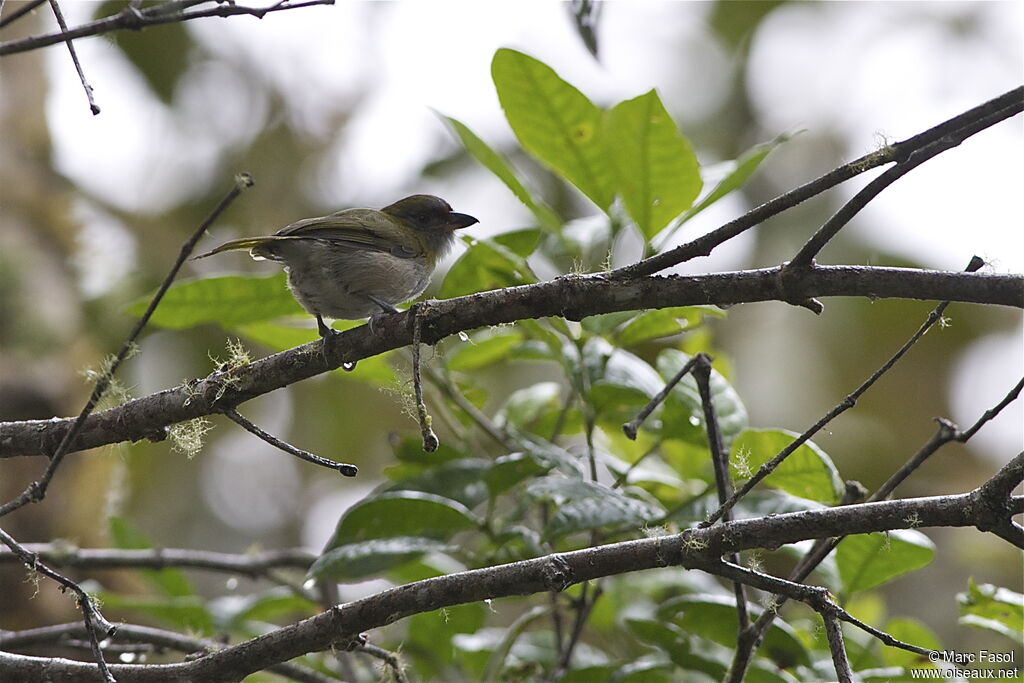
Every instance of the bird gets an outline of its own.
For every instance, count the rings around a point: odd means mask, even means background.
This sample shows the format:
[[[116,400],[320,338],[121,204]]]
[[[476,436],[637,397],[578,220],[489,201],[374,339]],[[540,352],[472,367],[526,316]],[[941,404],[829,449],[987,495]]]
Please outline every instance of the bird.
[[[321,217],[299,220],[268,236],[250,237],[230,241],[193,258],[200,259],[226,251],[248,249],[252,259],[274,261],[284,265],[289,289],[306,311],[316,317],[318,332],[324,339],[337,332],[324,323],[324,317],[349,320],[369,318],[371,323],[383,315],[397,312],[396,305],[417,298],[426,288],[436,264],[453,246],[456,231],[478,223],[478,219],[467,214],[454,212],[448,202],[434,195],[414,194],[378,210],[363,208],[349,208]]]

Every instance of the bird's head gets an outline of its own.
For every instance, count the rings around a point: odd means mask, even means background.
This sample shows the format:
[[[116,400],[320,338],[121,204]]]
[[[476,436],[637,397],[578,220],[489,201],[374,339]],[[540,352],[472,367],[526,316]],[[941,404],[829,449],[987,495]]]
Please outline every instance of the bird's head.
[[[402,199],[382,209],[382,212],[424,233],[431,234],[449,234],[455,230],[465,228],[479,222],[475,217],[465,214],[454,212],[449,204],[445,200],[431,195],[417,194]]]

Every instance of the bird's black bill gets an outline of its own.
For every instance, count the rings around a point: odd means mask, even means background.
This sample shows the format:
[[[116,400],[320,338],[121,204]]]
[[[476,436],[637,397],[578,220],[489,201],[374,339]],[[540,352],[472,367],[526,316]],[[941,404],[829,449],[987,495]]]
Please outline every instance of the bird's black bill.
[[[463,229],[479,222],[475,217],[465,214],[454,212],[448,213],[448,224],[452,230]]]

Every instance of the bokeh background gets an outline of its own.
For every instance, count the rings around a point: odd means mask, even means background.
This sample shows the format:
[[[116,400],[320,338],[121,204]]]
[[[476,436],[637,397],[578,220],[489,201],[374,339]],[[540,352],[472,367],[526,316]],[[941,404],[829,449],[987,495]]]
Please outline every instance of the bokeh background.
[[[0,69],[0,421],[77,414],[89,391],[80,373],[117,349],[133,321],[123,306],[156,287],[189,234],[242,170],[257,180],[214,228],[211,240],[272,231],[299,218],[353,206],[380,207],[414,191],[438,194],[481,221],[474,234],[487,235],[529,226],[533,217],[502,184],[467,157],[437,114],[453,115],[510,156],[565,218],[584,220],[598,211],[517,152],[490,80],[490,60],[497,47],[516,47],[546,62],[600,105],[657,89],[704,165],[728,159],[783,132],[803,132],[775,151],[748,186],[687,224],[672,242],[688,240],[783,192],[886,142],[906,138],[1020,84],[1024,73],[1024,4],[1016,2],[810,3],[766,2],[606,2],[601,7],[596,60],[577,37],[566,2],[461,2],[344,2],[253,17],[202,20],[80,40],[75,44],[102,113],[93,117],[64,45],[2,58]],[[279,453],[225,420],[216,420],[204,451],[190,460],[166,443],[116,446],[69,458],[44,503],[5,518],[3,526],[24,542],[67,538],[84,546],[107,546],[104,518],[121,514],[163,546],[240,551],[256,546],[321,548],[340,513],[380,481],[396,436],[417,433],[396,395],[359,382],[358,373],[313,379],[243,405],[250,420],[308,450],[360,465],[359,479],[344,480]],[[870,204],[822,255],[822,262],[961,269],[977,253],[997,272],[1024,271],[1022,133],[1019,117],[984,132],[911,173]],[[950,326],[933,330],[893,372],[817,441],[837,462],[843,475],[875,488],[931,435],[937,415],[966,427],[1000,399],[1024,371],[1021,312],[955,304],[948,309]],[[828,300],[822,317],[778,303],[736,307],[714,330],[754,425],[803,430],[857,386],[916,329],[932,306],[922,302]],[[889,591],[890,612],[918,616],[962,650],[977,635],[957,626],[954,595],[969,577],[1021,590],[1021,556],[971,530],[928,531],[940,548],[936,561]],[[1022,448],[1022,409],[1018,401],[966,446],[948,446],[904,486],[902,496],[969,491]],[[767,266],[784,260],[870,176],[811,201],[682,268],[687,272]],[[141,396],[211,371],[211,356],[225,358],[225,332],[209,326],[182,331],[150,330],[122,376],[134,396]],[[5,629],[75,617],[72,601],[46,588],[29,604],[25,596],[0,597]],[[0,493],[7,501],[39,473],[43,463],[25,458],[0,463]],[[273,270],[239,255],[191,264],[186,276]],[[46,5],[0,32],[3,41],[56,28]],[[537,371],[490,371],[485,379],[496,396],[535,380]],[[124,3],[73,2],[63,6],[71,26],[119,9]],[[636,257],[627,235],[614,253],[617,265]],[[20,586],[24,573],[3,567],[1,583]],[[381,587],[374,583],[344,588],[349,598]]]

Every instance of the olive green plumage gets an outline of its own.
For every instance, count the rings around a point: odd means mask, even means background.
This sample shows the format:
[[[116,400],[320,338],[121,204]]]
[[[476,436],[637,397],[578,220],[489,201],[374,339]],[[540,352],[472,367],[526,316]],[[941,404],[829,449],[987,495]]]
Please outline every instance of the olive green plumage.
[[[394,306],[419,296],[426,287],[436,263],[453,245],[455,230],[478,223],[477,218],[452,211],[448,202],[430,195],[412,195],[379,210],[356,208],[343,210],[323,217],[300,220],[269,236],[244,238],[231,241],[194,258],[202,258],[225,251],[247,249],[254,259],[268,259],[284,264],[290,290],[303,307],[316,317],[321,337],[332,332],[323,322],[323,317],[350,319],[373,317],[395,310]]]

